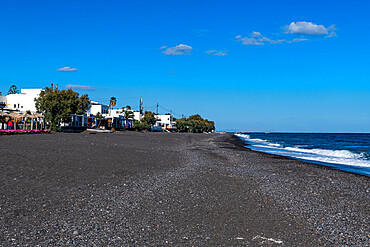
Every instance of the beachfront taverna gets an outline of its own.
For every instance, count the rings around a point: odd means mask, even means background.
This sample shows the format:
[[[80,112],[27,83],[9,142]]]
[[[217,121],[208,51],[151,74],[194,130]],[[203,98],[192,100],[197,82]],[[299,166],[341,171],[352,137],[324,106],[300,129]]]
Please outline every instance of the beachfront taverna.
[[[140,121],[143,117],[143,113],[142,104],[140,111],[133,111],[130,109],[124,108],[114,109],[109,105],[102,104],[92,100],[89,110],[83,115],[71,114],[71,123],[62,123],[62,127],[65,129],[82,129],[90,127],[109,129],[114,129],[118,130],[123,129],[130,129],[134,127],[135,121]],[[39,97],[43,89],[21,89],[20,93],[9,94],[5,96],[0,96],[0,111],[2,112],[2,116],[0,129],[9,129],[9,125],[11,125],[11,129],[24,128],[26,127],[26,119],[32,118],[31,122],[39,121],[43,122],[43,119],[40,119],[40,114],[36,114],[35,99]],[[155,124],[151,126],[152,131],[176,130],[176,123],[170,114],[163,115],[155,114],[156,122]],[[8,115],[11,113],[19,113],[18,119],[11,120]],[[130,111],[133,116],[126,120],[126,111]],[[98,120],[96,117],[97,115],[102,115]],[[38,115],[37,119],[32,116]],[[31,113],[31,116],[25,112]],[[36,126],[34,123],[32,126]],[[142,103],[142,98],[140,102]]]

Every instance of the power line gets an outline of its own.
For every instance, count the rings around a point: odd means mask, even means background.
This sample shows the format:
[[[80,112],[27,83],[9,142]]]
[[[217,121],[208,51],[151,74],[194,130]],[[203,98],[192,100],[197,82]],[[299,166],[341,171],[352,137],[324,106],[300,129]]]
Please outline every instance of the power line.
[[[182,114],[179,114],[175,112],[160,105],[159,107],[161,108],[168,113],[170,113],[171,111],[172,115],[176,115],[178,117],[182,117]]]

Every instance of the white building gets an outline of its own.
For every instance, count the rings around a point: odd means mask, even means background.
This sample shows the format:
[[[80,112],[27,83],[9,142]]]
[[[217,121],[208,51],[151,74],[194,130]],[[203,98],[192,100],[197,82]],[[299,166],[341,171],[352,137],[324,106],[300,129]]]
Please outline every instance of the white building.
[[[97,102],[91,101],[91,106],[88,112],[89,113],[93,115],[95,115],[99,112],[101,114],[108,114],[109,105],[108,107],[108,105],[100,104]]]
[[[108,109],[105,114],[102,114],[105,118],[109,118],[123,116],[125,115],[124,111],[121,109]]]
[[[43,89],[21,89],[21,93],[14,94],[10,94],[6,96],[6,101],[7,107],[5,108],[12,110],[16,110],[22,112],[31,111],[32,113],[36,112],[35,102],[35,98],[38,98],[40,94]]]
[[[140,121],[142,119],[143,115],[142,114],[141,115],[139,111],[135,111],[133,112],[134,114],[134,120]]]
[[[165,129],[169,130],[171,129],[175,129],[177,128],[176,123],[173,119],[172,115],[156,115],[155,114],[156,122],[152,127],[153,130],[157,131],[161,129]]]
[[[6,96],[1,96],[0,94],[0,107],[1,109],[5,108],[6,104],[7,101]]]
[[[107,114],[106,114],[103,116],[107,118],[112,117],[116,117],[125,116],[125,111],[130,111],[132,112],[134,116],[133,119],[139,121],[141,120],[143,116],[140,112],[131,110],[132,109],[122,108],[124,109],[120,108],[122,109],[110,109]]]

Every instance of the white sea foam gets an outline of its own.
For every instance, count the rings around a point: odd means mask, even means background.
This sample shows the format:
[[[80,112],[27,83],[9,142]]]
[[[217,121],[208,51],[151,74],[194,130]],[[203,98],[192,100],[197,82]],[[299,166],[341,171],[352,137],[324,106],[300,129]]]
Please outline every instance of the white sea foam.
[[[315,154],[325,156],[341,158],[351,158],[355,159],[362,158],[363,156],[363,154],[359,154],[346,150],[335,150],[315,149],[305,149],[294,147],[286,147],[285,150],[289,150],[289,151],[305,153],[310,154]]]
[[[305,149],[298,146],[294,147],[284,147],[280,144],[268,142],[267,140],[259,139],[252,139],[249,135],[243,134],[235,134],[239,137],[244,140],[249,144],[251,149],[263,152],[284,156],[305,160],[319,162],[352,166],[370,168],[370,160],[364,159],[364,154],[355,153],[347,150],[338,150],[316,149]]]

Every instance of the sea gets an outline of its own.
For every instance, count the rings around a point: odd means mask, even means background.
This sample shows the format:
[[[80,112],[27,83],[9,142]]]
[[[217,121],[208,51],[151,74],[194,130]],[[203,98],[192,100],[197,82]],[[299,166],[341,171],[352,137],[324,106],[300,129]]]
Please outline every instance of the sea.
[[[336,169],[363,175],[370,177],[370,133],[249,133],[247,134],[234,134],[245,141],[247,148],[258,151],[288,157],[313,163],[332,167]]]

